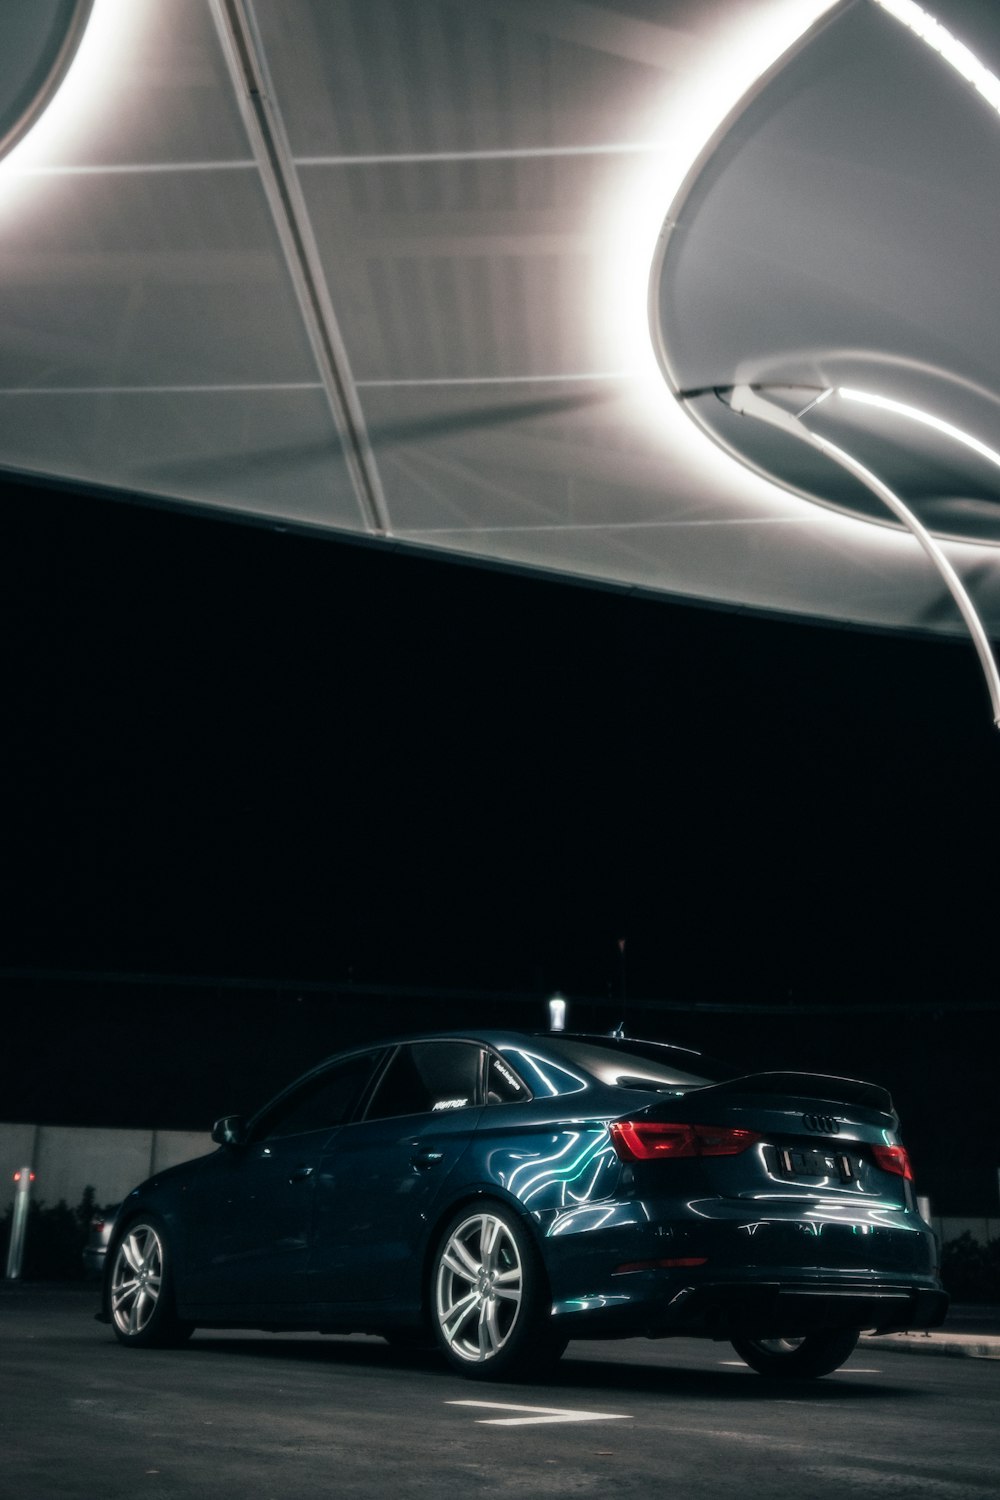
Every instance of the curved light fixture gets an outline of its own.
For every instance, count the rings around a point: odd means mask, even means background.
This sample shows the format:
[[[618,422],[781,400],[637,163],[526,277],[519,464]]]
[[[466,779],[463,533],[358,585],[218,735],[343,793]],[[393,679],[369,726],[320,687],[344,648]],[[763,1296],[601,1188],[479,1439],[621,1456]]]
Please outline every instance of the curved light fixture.
[[[76,55],[93,7],[92,0],[50,0],[30,7],[23,7],[0,20],[0,38],[7,44],[4,48],[8,61],[3,74],[3,88],[0,92],[0,160],[24,139],[51,102],[63,82]],[[13,56],[24,59],[23,66],[11,68],[8,59]]]
[[[957,442],[1000,468],[1000,453],[953,424],[920,409],[876,394],[840,386],[835,393],[843,399],[881,409],[928,427]]]
[[[979,60],[971,50],[938,21],[913,0],[875,0],[876,4],[893,16],[920,38],[976,90],[993,109],[1000,113],[1000,79]]]
[[[920,543],[958,609],[977,650],[998,728],[1000,724],[1000,675],[986,630],[962,580],[927,525],[883,476],[900,483],[876,456],[875,469],[822,434],[828,425],[807,415],[823,402],[853,404],[865,442],[877,436],[879,410],[894,428],[900,419],[922,427],[975,456],[968,501],[949,505],[944,494],[933,500],[951,524],[963,521],[974,533],[994,506],[996,489],[978,465],[1000,468],[1000,451],[972,434],[975,417],[962,426],[917,406],[863,389],[866,350],[884,362],[906,352],[912,312],[901,295],[875,323],[841,266],[864,266],[864,254],[848,238],[843,258],[832,257],[840,243],[818,227],[829,206],[820,194],[828,179],[807,174],[801,163],[824,165],[828,133],[846,107],[844,95],[816,82],[849,57],[873,54],[887,66],[898,53],[902,66],[926,73],[919,46],[899,43],[898,22],[1000,114],[1000,79],[914,0],[832,3],[721,128],[671,203],[652,264],[649,283],[649,324],[660,373],[693,425],[747,472],[785,493],[868,525],[895,521]],[[831,158],[856,168],[863,185],[858,226],[877,218],[883,204],[868,179],[861,132],[857,130]],[[912,451],[899,470],[932,499],[941,444],[923,473]],[[787,244],[770,233],[800,200],[805,205],[797,235]],[[804,268],[784,295],[779,280],[754,270],[755,265]],[[904,182],[914,154],[891,146],[877,164],[883,170],[899,161]],[[757,425],[780,429],[797,441],[800,452],[785,450]],[[866,79],[848,76],[856,99],[869,98]],[[828,182],[834,194],[842,184],[834,171]],[[729,373],[725,386],[713,378],[714,371]],[[945,88],[943,98],[954,108],[954,90]],[[866,239],[857,225],[853,236],[859,246]],[[960,403],[947,413],[962,422]],[[739,414],[757,419],[740,429]],[[918,379],[907,393],[920,400]],[[928,358],[918,339],[915,358]],[[750,261],[741,281],[741,257]],[[933,326],[925,342],[934,350]],[[748,225],[745,247],[738,231]],[[950,466],[942,474],[950,490]]]
[[[650,334],[650,264],[657,264],[664,228],[664,203],[676,204],[691,176],[740,104],[826,14],[846,0],[760,0],[743,15],[731,14],[711,28],[713,40],[702,62],[677,79],[659,117],[638,127],[645,144],[624,151],[616,183],[604,207],[601,226],[603,274],[593,308],[601,343],[614,352],[608,365],[633,383],[633,398],[644,410],[650,431],[662,432],[664,422],[671,424],[671,440],[686,445],[685,459],[715,483],[732,481],[730,466],[717,450],[690,437],[686,420],[677,420],[674,403],[665,400],[662,372]],[[737,478],[752,495],[764,481],[745,473]]]
[[[983,672],[992,704],[994,723],[1000,728],[1000,674],[982,621],[960,577],[935,539],[900,497],[875,474],[850,453],[804,425],[801,417],[832,395],[879,406],[930,426],[959,440],[1000,465],[1000,455],[958,429],[914,408],[880,397],[852,390],[831,388],[823,392],[799,413],[791,412],[767,399],[761,388],[745,384],[731,387],[729,403],[734,411],[757,418],[814,447],[868,488],[912,534],[932,561],[959,610],[972,638]]]

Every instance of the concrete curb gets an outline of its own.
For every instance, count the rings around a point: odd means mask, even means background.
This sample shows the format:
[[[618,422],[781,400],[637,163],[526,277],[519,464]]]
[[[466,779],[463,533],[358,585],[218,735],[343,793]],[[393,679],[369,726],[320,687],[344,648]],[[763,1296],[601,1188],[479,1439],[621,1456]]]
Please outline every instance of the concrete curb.
[[[927,1354],[1000,1360],[1000,1336],[992,1335],[951,1333],[935,1331],[926,1333],[907,1333],[880,1335],[863,1335],[859,1341],[859,1346],[872,1350],[914,1354]]]

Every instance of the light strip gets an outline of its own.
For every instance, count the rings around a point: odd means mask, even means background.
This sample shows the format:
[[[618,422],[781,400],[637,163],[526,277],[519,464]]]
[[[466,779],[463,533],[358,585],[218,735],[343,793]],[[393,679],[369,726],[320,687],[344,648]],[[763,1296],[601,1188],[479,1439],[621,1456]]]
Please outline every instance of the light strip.
[[[127,6],[113,0],[95,0],[75,54],[59,87],[46,108],[0,164],[0,184],[5,188],[37,167],[52,163],[64,153],[78,154],[87,139],[92,122],[99,120],[108,98],[107,79],[128,70],[125,60],[137,34],[148,22],[153,0],[131,0]]]
[[[657,292],[661,269],[689,191],[735,115],[780,67],[782,58],[808,42],[809,33],[827,16],[848,8],[852,0],[761,0],[756,5],[727,6],[715,25],[706,19],[710,7],[697,7],[703,56],[700,65],[688,67],[667,93],[657,135],[671,146],[668,156],[621,162],[619,192],[602,205],[608,240],[602,256],[609,275],[595,304],[595,335],[613,354],[608,360],[631,368],[641,378],[630,408],[658,441],[668,445],[672,462],[690,487],[752,506],[772,508],[779,498],[787,503],[788,491],[744,464],[711,439],[683,401],[666,399],[668,392],[677,396],[681,385],[666,350],[657,310]],[[827,512],[828,525],[844,526],[846,519]]]
[[[921,39],[978,92],[994,110],[1000,113],[1000,79],[982,63],[968,47],[954,36],[939,22],[913,0],[875,0],[876,4],[892,15]]]
[[[835,393],[842,398],[888,411],[931,428],[963,445],[1000,468],[1000,453],[961,429],[925,411],[885,397],[848,388],[838,388]]]
[[[819,450],[867,487],[913,535],[930,558],[953,598],[968,629],[979,658],[992,704],[994,723],[1000,728],[1000,675],[984,625],[961,579],[940,546],[902,499],[875,474],[851,454],[806,427],[798,416],[771,402],[759,391],[747,384],[732,389],[731,408],[739,413],[756,417]]]
[[[0,140],[0,157],[4,157],[18,142],[26,137],[48,107],[57,93],[71,67],[90,18],[93,0],[77,0],[67,23],[56,55],[43,82],[28,105]]]

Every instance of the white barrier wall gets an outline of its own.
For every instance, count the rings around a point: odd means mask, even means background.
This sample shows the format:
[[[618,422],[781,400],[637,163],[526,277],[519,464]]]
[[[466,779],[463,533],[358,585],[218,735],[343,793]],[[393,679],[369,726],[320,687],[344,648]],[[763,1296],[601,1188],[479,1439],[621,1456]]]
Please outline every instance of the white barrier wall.
[[[208,1133],[138,1129],[88,1128],[0,1123],[0,1213],[4,1212],[14,1196],[13,1172],[28,1164],[36,1174],[32,1192],[33,1200],[51,1207],[63,1199],[71,1208],[79,1204],[88,1185],[94,1189],[96,1205],[105,1206],[120,1201],[131,1189],[156,1171],[216,1150]]]

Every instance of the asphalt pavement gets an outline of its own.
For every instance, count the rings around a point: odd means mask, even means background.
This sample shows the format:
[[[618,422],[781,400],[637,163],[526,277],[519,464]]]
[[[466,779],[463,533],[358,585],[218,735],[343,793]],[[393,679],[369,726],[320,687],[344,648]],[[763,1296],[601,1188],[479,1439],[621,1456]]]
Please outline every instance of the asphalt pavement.
[[[994,1500],[1000,1457],[1000,1366],[993,1351],[977,1359],[919,1358],[949,1346],[969,1354],[1000,1345],[1000,1308],[955,1308],[942,1332],[916,1338],[911,1358],[892,1357],[902,1340],[869,1340],[836,1373],[815,1382],[767,1381],[748,1369],[727,1344],[701,1340],[574,1342],[553,1372],[519,1383],[464,1381],[432,1353],[394,1348],[375,1338],[199,1331],[183,1350],[124,1350],[94,1317],[94,1288],[0,1282],[0,1500],[355,1500],[442,1500],[543,1500],[615,1493],[616,1500],[643,1500],[666,1489],[685,1500],[718,1500],[718,1495],[748,1493],[756,1500],[830,1500],[888,1494],[907,1500]]]
[[[950,1306],[944,1325],[932,1331],[883,1335],[862,1335],[861,1344],[895,1352],[914,1352],[924,1354],[940,1354],[989,1359],[1000,1359],[1000,1302],[990,1304],[974,1304],[954,1303]],[[29,1290],[36,1284],[5,1280],[0,1282],[0,1294],[15,1294],[20,1290]],[[95,1283],[95,1308],[98,1294]]]

